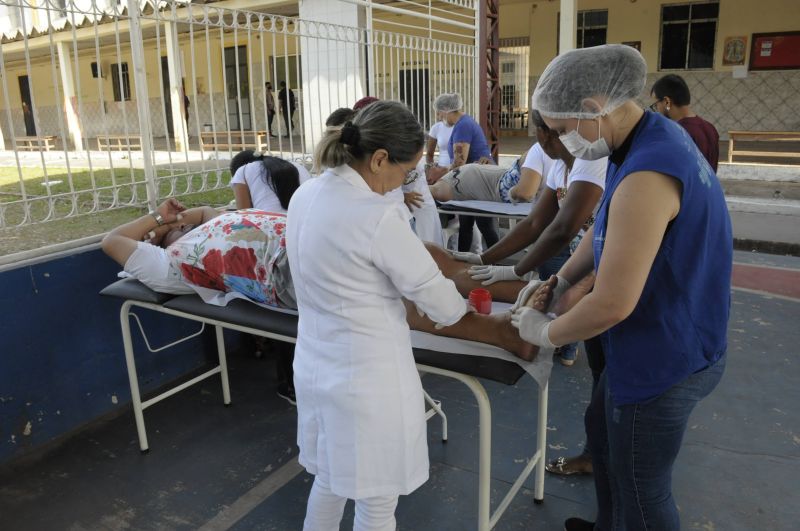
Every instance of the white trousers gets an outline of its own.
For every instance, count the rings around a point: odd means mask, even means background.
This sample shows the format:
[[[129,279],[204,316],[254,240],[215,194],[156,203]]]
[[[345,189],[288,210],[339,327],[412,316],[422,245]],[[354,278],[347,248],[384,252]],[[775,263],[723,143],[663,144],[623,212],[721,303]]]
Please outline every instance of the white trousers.
[[[331,492],[329,486],[316,477],[315,478],[308,501],[303,531],[338,531],[347,498],[339,496]],[[394,514],[398,501],[398,496],[384,496],[380,497],[363,498],[355,500],[355,510],[354,531],[395,531],[397,526]]]

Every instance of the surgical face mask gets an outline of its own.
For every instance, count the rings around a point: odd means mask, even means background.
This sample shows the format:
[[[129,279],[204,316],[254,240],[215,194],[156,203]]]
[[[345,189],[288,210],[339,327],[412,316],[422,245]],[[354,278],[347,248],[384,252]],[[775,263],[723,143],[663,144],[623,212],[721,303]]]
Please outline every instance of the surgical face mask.
[[[611,151],[605,140],[600,134],[600,122],[598,117],[598,139],[593,142],[589,141],[580,135],[577,130],[580,123],[580,118],[576,129],[558,137],[564,146],[571,154],[577,158],[585,160],[597,160],[610,155]]]

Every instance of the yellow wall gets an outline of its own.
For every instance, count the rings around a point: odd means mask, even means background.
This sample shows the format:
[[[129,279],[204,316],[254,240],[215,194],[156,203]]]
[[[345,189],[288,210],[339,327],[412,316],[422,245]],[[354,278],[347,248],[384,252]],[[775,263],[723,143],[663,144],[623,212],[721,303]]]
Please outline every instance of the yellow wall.
[[[750,36],[754,33],[786,31],[800,31],[800,0],[720,0],[720,12],[718,22],[714,66],[714,71],[726,71],[732,68],[722,66],[722,48],[726,37],[747,35],[748,39],[748,55],[745,64],[749,61]],[[624,41],[641,41],[643,55],[651,72],[657,71],[660,33],[660,5],[677,2],[657,0],[578,0],[578,10],[609,9],[609,18],[607,36],[607,43],[620,43]],[[506,2],[500,1],[500,38],[529,36],[531,43],[531,76],[539,75],[556,53],[556,21],[561,2],[546,0],[532,0],[528,2],[513,0]]]
[[[79,54],[79,70],[74,80],[76,93],[80,84],[80,95],[83,103],[95,103],[100,101],[97,78],[92,78],[90,64],[96,61],[100,63],[104,78],[100,79],[105,103],[114,104],[111,65],[120,62],[128,62],[131,94],[131,101],[136,100],[136,92],[132,61],[129,44],[121,44],[119,57],[115,45],[100,47],[99,62],[94,49],[82,50]],[[56,83],[61,91],[61,81],[56,52],[53,47],[51,55],[32,57],[30,72],[22,61],[5,64],[5,70],[11,108],[18,108],[21,101],[18,78],[27,74],[36,107],[56,106],[56,92],[51,61],[55,68]],[[187,94],[194,94],[193,82],[200,78],[198,93],[223,92],[222,61],[223,52],[219,36],[212,33],[208,44],[211,60],[209,66],[205,37],[195,34],[194,47],[196,73],[192,71],[191,42],[187,34],[179,35],[179,45],[183,58]],[[160,57],[167,55],[163,32],[159,50],[154,39],[144,42],[144,50],[147,67],[147,84],[150,97],[161,97]],[[266,63],[264,68],[268,79],[270,75],[270,55],[297,54],[297,38],[289,37],[285,46],[282,35],[276,36],[275,52],[272,51],[272,39],[268,34],[263,45]],[[238,44],[250,47],[250,75],[253,82],[260,82],[262,76],[261,63],[261,41],[253,33],[250,41],[240,38]],[[234,46],[233,36],[226,33],[224,47]],[[74,58],[70,45],[69,50],[74,76]],[[5,99],[0,97],[0,109],[5,108]]]

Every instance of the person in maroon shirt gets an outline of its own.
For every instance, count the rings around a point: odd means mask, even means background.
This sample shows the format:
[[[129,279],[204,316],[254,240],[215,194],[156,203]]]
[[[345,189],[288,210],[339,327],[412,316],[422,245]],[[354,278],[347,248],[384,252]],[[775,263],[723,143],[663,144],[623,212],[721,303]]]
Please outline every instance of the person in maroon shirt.
[[[680,124],[690,135],[715,172],[717,171],[719,156],[719,134],[713,125],[695,114],[690,108],[691,98],[689,89],[683,78],[675,74],[668,74],[656,81],[651,90],[651,96],[654,101],[650,106],[651,110],[661,113]]]

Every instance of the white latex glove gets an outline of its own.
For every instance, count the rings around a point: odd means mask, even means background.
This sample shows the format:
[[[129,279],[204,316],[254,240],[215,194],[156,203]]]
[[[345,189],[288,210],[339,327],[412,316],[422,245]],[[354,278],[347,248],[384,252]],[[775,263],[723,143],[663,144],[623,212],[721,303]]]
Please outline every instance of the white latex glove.
[[[465,262],[476,265],[483,265],[482,259],[480,255],[476,253],[468,252],[463,252],[453,251],[452,255],[456,260]]]
[[[525,276],[519,277],[514,271],[514,266],[486,265],[472,266],[469,270],[470,277],[474,280],[479,280],[484,281],[480,284],[487,286],[499,281],[526,280]]]
[[[555,287],[552,291],[552,297],[550,303],[546,309],[546,313],[552,312],[556,305],[560,297],[571,287],[571,283],[570,283],[562,277],[557,276],[557,283]]]
[[[550,324],[553,319],[538,311],[528,307],[522,307],[513,312],[511,318],[511,325],[518,329],[520,337],[524,340],[532,344],[545,348],[555,348],[556,346],[550,341],[548,332]]]
[[[514,311],[523,306],[524,306],[528,299],[544,281],[538,280],[530,280],[527,286],[520,291],[517,298],[515,302],[509,310]]]

